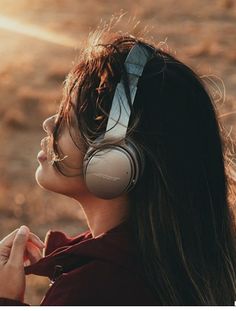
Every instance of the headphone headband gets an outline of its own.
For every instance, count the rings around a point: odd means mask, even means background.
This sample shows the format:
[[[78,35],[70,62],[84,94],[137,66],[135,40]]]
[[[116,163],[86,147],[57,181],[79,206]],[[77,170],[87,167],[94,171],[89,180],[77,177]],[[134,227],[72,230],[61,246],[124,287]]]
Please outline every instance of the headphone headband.
[[[111,138],[117,138],[121,139],[125,138],[127,130],[131,112],[128,102],[123,81],[121,80],[117,85],[113,99],[106,130],[103,140]],[[151,55],[151,54],[146,47],[138,43],[131,48],[124,64],[128,75],[130,92],[131,98],[131,104],[133,105],[135,97],[137,90],[137,86],[139,79],[142,75],[144,67]]]
[[[105,199],[111,199],[119,196],[123,193],[130,191],[134,187],[142,173],[145,161],[142,153],[138,146],[132,141],[125,139],[129,122],[131,111],[127,98],[123,81],[121,79],[116,88],[110,111],[105,134],[97,138],[95,141],[96,148],[92,147],[89,148],[84,158],[84,176],[86,184],[90,192],[96,196]],[[149,49],[140,44],[135,44],[129,53],[124,64],[128,75],[128,79],[131,98],[131,104],[133,105],[137,89],[137,85],[145,66],[151,55]],[[99,144],[106,140],[109,140],[122,139],[122,142],[109,144],[103,148],[99,148]]]

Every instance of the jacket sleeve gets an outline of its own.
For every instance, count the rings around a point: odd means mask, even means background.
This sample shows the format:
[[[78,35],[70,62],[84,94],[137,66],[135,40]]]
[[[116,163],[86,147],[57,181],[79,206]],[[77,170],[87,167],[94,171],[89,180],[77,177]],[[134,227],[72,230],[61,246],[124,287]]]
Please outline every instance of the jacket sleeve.
[[[1,298],[0,296],[0,306],[29,306],[29,304],[23,303],[17,300],[10,299],[6,298]]]

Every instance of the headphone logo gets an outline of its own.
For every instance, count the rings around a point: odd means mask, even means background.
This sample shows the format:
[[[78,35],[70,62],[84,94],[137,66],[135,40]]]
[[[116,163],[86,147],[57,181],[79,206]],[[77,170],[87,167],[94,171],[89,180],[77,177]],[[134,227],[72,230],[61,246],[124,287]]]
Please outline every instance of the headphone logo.
[[[95,176],[106,180],[115,182],[120,180],[122,178],[111,176],[106,174],[100,173],[92,173],[94,174],[91,174]]]

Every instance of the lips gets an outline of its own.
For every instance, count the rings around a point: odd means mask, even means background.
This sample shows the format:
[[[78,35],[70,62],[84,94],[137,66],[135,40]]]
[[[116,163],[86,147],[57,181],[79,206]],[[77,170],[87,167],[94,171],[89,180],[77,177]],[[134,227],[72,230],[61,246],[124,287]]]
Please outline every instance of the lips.
[[[46,153],[48,141],[48,137],[46,137],[42,139],[40,145],[41,145],[41,149],[43,149],[38,153],[37,158],[39,162],[42,162],[47,160],[47,151]]]
[[[43,162],[47,160],[47,156],[43,150],[42,150],[38,153],[37,158],[39,161],[39,162]]]

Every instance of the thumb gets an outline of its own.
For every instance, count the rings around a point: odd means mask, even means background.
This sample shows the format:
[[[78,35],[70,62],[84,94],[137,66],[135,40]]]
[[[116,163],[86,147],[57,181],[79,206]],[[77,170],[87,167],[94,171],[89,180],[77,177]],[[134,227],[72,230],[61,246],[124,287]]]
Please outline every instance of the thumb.
[[[13,241],[13,243],[11,251],[9,258],[8,263],[13,265],[16,266],[23,266],[24,262],[24,254],[26,247],[27,242],[29,238],[29,232],[30,234],[29,228],[25,226],[21,226],[16,235]]]

